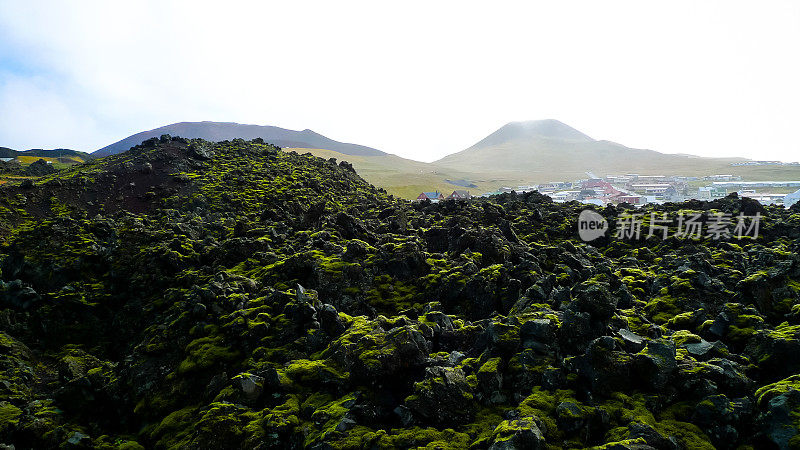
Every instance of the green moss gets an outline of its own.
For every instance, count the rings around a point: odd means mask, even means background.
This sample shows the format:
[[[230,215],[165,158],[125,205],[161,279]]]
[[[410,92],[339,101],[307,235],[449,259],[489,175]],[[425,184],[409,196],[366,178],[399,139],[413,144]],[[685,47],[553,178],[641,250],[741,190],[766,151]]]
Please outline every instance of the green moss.
[[[668,328],[672,329],[676,329],[691,330],[693,327],[698,317],[702,311],[702,309],[698,311],[689,311],[678,314],[668,320],[666,324]]]
[[[800,392],[800,375],[792,375],[792,376],[774,383],[761,387],[754,393],[759,407],[765,407],[770,400],[776,396],[795,390]]]
[[[307,447],[315,443],[324,440],[329,436],[334,437],[340,435],[341,432],[337,430],[337,427],[349,410],[355,403],[358,397],[357,393],[352,393],[344,396],[339,399],[319,406],[311,416],[315,431],[309,434],[306,438],[305,443]]]
[[[494,431],[498,424],[504,420],[502,416],[506,409],[499,406],[493,407],[484,407],[477,410],[474,420],[470,423],[463,426],[463,431],[471,437],[473,443],[485,442],[488,443],[493,437]]]
[[[363,448],[377,448],[384,449],[405,448],[454,450],[468,448],[472,442],[470,435],[450,429],[439,430],[432,428],[413,427],[405,429],[379,430],[375,431],[358,427],[347,434],[358,436],[359,440],[340,440],[331,442],[332,447],[338,449]]]
[[[791,325],[787,322],[783,322],[775,327],[773,330],[768,331],[768,336],[774,339],[785,340],[795,340],[800,339],[800,325]]]
[[[681,313],[681,309],[676,304],[676,299],[670,296],[661,296],[654,299],[647,303],[645,310],[649,318],[654,322],[658,324],[664,324],[677,315]]]
[[[685,448],[698,449],[705,449],[714,450],[715,448],[711,443],[709,438],[695,425],[691,423],[668,420],[664,420],[655,424],[654,428],[661,434],[668,437],[674,436]]]
[[[22,414],[21,410],[8,402],[2,401],[4,402],[0,402],[0,432],[6,431],[9,428],[16,426],[19,422],[19,418]]]
[[[597,407],[606,411],[611,419],[622,426],[626,426],[632,422],[638,422],[653,426],[656,420],[652,413],[646,406],[646,397],[642,394],[629,395],[619,392],[610,394],[609,398]]]
[[[499,446],[503,443],[511,441],[512,438],[519,433],[525,430],[528,430],[537,425],[536,424],[533,417],[522,417],[515,419],[505,420],[499,423],[493,432],[493,442]]]
[[[738,344],[744,344],[755,334],[755,330],[752,328],[740,328],[734,325],[730,325],[727,329],[726,337],[731,343]]]
[[[502,361],[502,359],[498,357],[492,358],[486,361],[480,368],[478,372],[481,373],[497,373],[499,366]]]
[[[410,308],[418,297],[418,291],[416,287],[403,282],[394,280],[389,275],[380,275],[374,279],[374,287],[366,292],[366,298],[368,302],[380,312],[395,314],[399,311]]]
[[[672,334],[669,338],[677,345],[683,345],[693,343],[699,343],[702,339],[698,336],[692,333],[685,330],[679,330]]]
[[[561,437],[562,433],[559,430],[555,420],[557,406],[564,401],[569,401],[574,403],[580,407],[581,403],[574,399],[575,392],[571,390],[557,390],[552,392],[543,389],[539,386],[535,386],[532,390],[530,395],[521,402],[517,408],[521,416],[537,416],[545,425],[545,429],[540,431],[549,437]]]
[[[161,446],[170,447],[176,445],[190,435],[193,430],[192,424],[196,418],[195,414],[197,407],[187,407],[171,413],[164,417],[158,425],[150,434],[150,438],[159,442]]]
[[[208,369],[216,365],[226,363],[232,362],[240,357],[240,351],[232,349],[224,345],[224,339],[220,336],[204,337],[195,340],[188,344],[186,348],[187,357],[180,364],[178,368],[178,373],[185,373]]]
[[[346,373],[342,373],[333,367],[331,363],[324,360],[312,360],[298,359],[290,362],[284,371],[287,376],[299,384],[306,386],[316,386],[320,384],[333,382],[339,380],[344,380],[348,377]]]

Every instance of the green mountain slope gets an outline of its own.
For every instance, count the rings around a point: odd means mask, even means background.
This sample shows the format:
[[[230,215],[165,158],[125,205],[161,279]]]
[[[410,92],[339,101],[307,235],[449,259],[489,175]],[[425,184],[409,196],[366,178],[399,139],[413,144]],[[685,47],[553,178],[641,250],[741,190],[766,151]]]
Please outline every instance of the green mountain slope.
[[[587,171],[600,175],[633,173],[694,176],[721,173],[731,173],[734,168],[729,164],[744,161],[736,158],[704,158],[685,155],[665,154],[650,150],[634,149],[608,141],[597,141],[560,122],[549,120],[510,123],[469,148],[434,162],[437,166],[462,171],[477,171],[510,177],[525,177],[532,182],[544,182],[556,180],[570,180],[584,178]]]
[[[260,140],[216,143],[167,137],[149,140],[126,153],[103,158],[25,183],[6,182],[0,193],[0,443],[22,448],[454,448],[790,448],[800,437],[800,257],[800,212],[731,197],[714,201],[662,205],[638,212],[762,215],[758,239],[688,240],[677,238],[623,241],[605,236],[587,245],[576,236],[576,220],[584,204],[556,204],[536,193],[434,204],[399,201],[361,179],[349,164],[278,150]],[[596,211],[615,228],[626,208],[607,207]]]
[[[448,195],[457,189],[468,189],[474,194],[492,191],[503,185],[507,184],[510,180],[483,180],[485,174],[478,174],[471,172],[464,172],[438,166],[433,164],[415,161],[390,154],[378,156],[359,156],[347,155],[330,150],[316,149],[286,148],[286,150],[312,154],[325,159],[334,158],[340,161],[346,161],[352,164],[360,176],[370,183],[384,189],[391,194],[404,199],[414,199],[422,192],[438,191]],[[465,188],[449,182],[464,179],[475,182],[476,187]]]
[[[67,149],[52,149],[48,150],[38,149],[32,149],[23,151],[15,150],[5,147],[0,147],[0,158],[15,158],[20,156],[29,158],[36,157],[41,157],[53,159],[63,159],[65,162],[69,160],[74,160],[78,162],[89,160],[93,158],[90,154],[79,151]]]

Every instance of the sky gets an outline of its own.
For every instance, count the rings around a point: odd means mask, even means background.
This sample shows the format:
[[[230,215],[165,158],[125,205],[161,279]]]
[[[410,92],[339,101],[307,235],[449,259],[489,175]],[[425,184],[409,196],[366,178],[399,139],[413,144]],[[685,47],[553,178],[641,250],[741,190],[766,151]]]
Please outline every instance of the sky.
[[[796,137],[800,122],[800,1],[636,1],[415,2],[312,2],[84,1],[64,2],[0,0],[0,146],[22,149],[58,147],[92,151],[140,131],[180,121],[214,120],[313,130],[336,140],[366,145],[412,159],[430,161],[466,148],[509,121],[556,118],[595,138],[663,152],[800,161],[800,145]]]

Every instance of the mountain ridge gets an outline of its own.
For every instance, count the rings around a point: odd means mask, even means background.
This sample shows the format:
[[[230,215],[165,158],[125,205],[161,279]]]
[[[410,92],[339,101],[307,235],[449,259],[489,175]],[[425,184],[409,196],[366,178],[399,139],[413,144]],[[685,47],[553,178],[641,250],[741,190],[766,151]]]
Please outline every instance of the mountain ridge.
[[[595,141],[591,137],[568,125],[555,119],[516,121],[507,123],[469,148],[491,145],[501,142],[537,137],[538,138],[545,138],[580,141]]]
[[[440,166],[463,171],[472,167],[491,168],[495,170],[513,172],[542,172],[579,174],[587,170],[599,173],[637,172],[644,170],[667,170],[684,166],[689,158],[695,161],[701,159],[715,166],[743,160],[739,158],[712,158],[689,155],[668,154],[649,149],[636,149],[611,141],[594,139],[572,127],[554,119],[538,121],[510,122],[466,149],[443,157],[432,163]]]
[[[180,136],[187,139],[203,139],[212,142],[216,142],[238,138],[249,140],[259,138],[280,147],[315,148],[323,148],[350,155],[380,156],[386,153],[373,148],[357,144],[339,142],[308,129],[300,131],[287,129],[275,126],[263,125],[241,124],[233,122],[200,121],[202,122],[179,122],[134,134],[97,150],[91,153],[96,157],[102,157],[123,152],[150,138],[159,137],[164,134],[175,136]]]

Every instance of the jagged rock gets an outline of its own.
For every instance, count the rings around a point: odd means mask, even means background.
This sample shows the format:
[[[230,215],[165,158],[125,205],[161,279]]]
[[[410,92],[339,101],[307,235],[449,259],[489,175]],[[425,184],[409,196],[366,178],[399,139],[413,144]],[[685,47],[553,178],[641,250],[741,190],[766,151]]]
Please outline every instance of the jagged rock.
[[[567,358],[566,364],[569,369],[578,373],[582,378],[588,382],[593,392],[611,392],[620,390],[639,381],[632,378],[635,369],[633,357],[627,353],[616,349],[616,342],[611,336],[605,336],[596,339],[590,344],[583,355]]]
[[[342,334],[346,328],[341,319],[335,307],[329,304],[323,304],[322,308],[318,311],[319,321],[323,330],[326,333],[331,336],[336,337]]]
[[[334,359],[359,379],[372,383],[390,383],[394,381],[392,377],[400,373],[417,368],[424,364],[430,351],[430,344],[426,341],[421,332],[410,326],[399,326],[388,331],[384,331],[381,327],[376,324],[357,329],[350,328],[325,350]]]
[[[503,380],[503,374],[501,364],[503,359],[499,358],[492,358],[485,362],[480,368],[477,373],[478,388],[487,396],[502,388]]]
[[[237,376],[236,378],[246,401],[252,403],[256,401],[262,393],[264,389],[264,378],[250,373],[244,373]]]
[[[617,333],[622,339],[625,345],[625,350],[632,353],[636,353],[642,350],[646,344],[645,340],[640,336],[626,329],[620,329]]]
[[[530,347],[531,344],[531,340],[546,343],[552,342],[555,336],[555,328],[553,322],[549,319],[535,319],[521,324],[519,333],[523,340],[523,346]]]
[[[762,369],[771,373],[776,377],[784,377],[800,371],[800,359],[796,355],[800,354],[800,326],[793,326],[783,323],[774,330],[760,330],[754,333],[743,352],[750,360],[757,361]]]
[[[210,146],[204,143],[193,143],[189,145],[189,155],[197,159],[204,160],[211,160],[214,156],[214,152]]]
[[[800,390],[792,389],[785,393],[773,397],[762,406],[764,413],[760,416],[759,421],[764,432],[768,439],[775,444],[778,448],[787,449],[796,447],[797,436],[800,435],[800,431],[798,427],[796,418],[800,409]]]
[[[637,373],[643,383],[650,388],[658,390],[663,389],[670,380],[670,377],[677,368],[676,355],[676,348],[674,342],[662,340],[663,341],[648,341],[645,349],[635,356],[634,361]]]
[[[688,343],[684,345],[688,353],[698,359],[703,360],[707,360],[708,358],[719,357],[723,357],[729,354],[727,346],[721,341],[709,342],[705,340],[701,340],[700,342],[694,343]]]
[[[400,405],[393,410],[393,411],[399,418],[403,426],[406,427],[413,425],[414,419],[412,412],[404,405]]]
[[[27,309],[41,300],[40,296],[32,287],[24,285],[22,281],[18,279],[7,283],[0,280],[0,305],[14,308]]]
[[[405,402],[406,406],[421,420],[444,424],[459,423],[471,420],[475,410],[472,393],[463,371],[459,368],[453,368],[436,366],[426,368],[425,380],[415,384],[413,395],[407,398]]]
[[[529,449],[533,450],[546,448],[546,441],[541,431],[538,418],[532,416],[503,421],[499,424],[494,432],[491,445],[489,450],[502,450]]]
[[[567,433],[573,433],[581,429],[586,425],[590,415],[584,409],[584,408],[573,402],[569,401],[565,401],[560,403],[556,408],[556,418],[559,429],[564,431]]]
[[[38,159],[25,168],[26,175],[31,176],[41,176],[49,174],[56,173],[57,171],[53,166],[42,159]]]
[[[678,450],[683,447],[673,438],[667,438],[661,434],[651,426],[640,422],[633,422],[628,426],[629,430],[629,436],[634,439],[643,439],[647,445],[659,450]]]
[[[712,440],[717,447],[730,447],[738,440],[739,434],[737,430],[741,428],[741,424],[750,418],[753,406],[751,401],[745,398],[729,400],[723,393],[706,397],[696,405],[692,417],[692,422],[698,424]]]
[[[66,443],[72,446],[81,447],[90,445],[91,441],[91,437],[78,431],[74,431],[69,437],[66,441]]]

